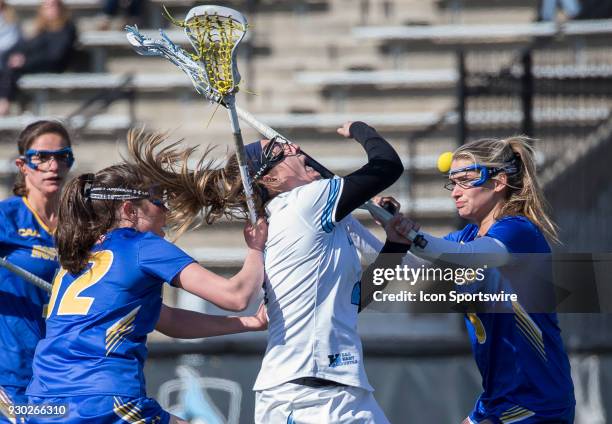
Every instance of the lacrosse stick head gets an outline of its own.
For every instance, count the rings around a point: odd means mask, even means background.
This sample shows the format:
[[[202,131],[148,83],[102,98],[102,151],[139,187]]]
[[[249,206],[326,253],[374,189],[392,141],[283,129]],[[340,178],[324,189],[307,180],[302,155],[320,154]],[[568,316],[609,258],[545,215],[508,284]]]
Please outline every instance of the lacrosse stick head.
[[[204,73],[203,77],[214,92],[223,97],[234,94],[237,90],[241,78],[237,68],[236,59],[236,48],[245,36],[248,24],[245,17],[239,12],[227,7],[208,5],[191,8],[183,21],[173,20],[173,23],[184,28],[186,34],[195,50],[193,59],[197,60],[203,65]]]
[[[136,26],[126,26],[126,36],[128,41],[134,50],[140,55],[147,56],[151,56],[156,55],[152,48],[147,46],[148,40],[140,34]]]

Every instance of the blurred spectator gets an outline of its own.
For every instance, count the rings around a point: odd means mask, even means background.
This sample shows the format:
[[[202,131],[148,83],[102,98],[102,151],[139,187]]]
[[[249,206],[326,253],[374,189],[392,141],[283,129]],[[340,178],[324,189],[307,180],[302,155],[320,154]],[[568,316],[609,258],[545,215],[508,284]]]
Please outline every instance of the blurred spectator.
[[[0,0],[0,69],[3,69],[5,55],[21,38],[21,33],[14,10],[6,4],[4,0]]]
[[[142,7],[142,0],[104,0],[103,9],[104,15],[98,26],[99,30],[110,30],[112,21],[118,14],[120,6],[124,7],[126,12],[126,16],[121,25],[120,24],[121,29],[127,24],[132,25],[136,25],[140,24]]]
[[[581,6],[578,0],[540,0],[538,10],[538,21],[556,21],[558,5],[560,6],[567,19],[574,19],[579,13],[581,9]]]
[[[65,70],[69,63],[76,39],[76,29],[68,10],[61,0],[43,0],[36,17],[35,26],[35,35],[30,39],[20,42],[6,53],[4,67],[0,72],[0,116],[8,114],[10,106],[10,102],[14,100],[17,90],[17,81],[22,75],[30,73],[53,72],[61,72]]]

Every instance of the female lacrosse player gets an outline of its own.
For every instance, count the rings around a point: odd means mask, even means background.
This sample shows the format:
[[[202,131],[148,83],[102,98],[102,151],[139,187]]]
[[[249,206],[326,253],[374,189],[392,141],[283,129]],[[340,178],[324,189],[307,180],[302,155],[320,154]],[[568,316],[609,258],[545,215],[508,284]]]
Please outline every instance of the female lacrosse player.
[[[470,223],[461,230],[449,234],[441,239],[422,233],[428,242],[424,250],[415,245],[406,259],[418,263],[418,259],[434,260],[448,253],[469,255],[446,255],[444,260],[478,261],[479,254],[487,254],[487,260],[496,260],[501,266],[510,259],[510,254],[531,253],[550,253],[550,247],[546,239],[557,240],[555,227],[545,209],[545,200],[537,182],[533,150],[527,138],[514,137],[502,140],[486,139],[465,144],[454,152],[446,188],[450,190],[459,215]],[[483,391],[464,424],[484,424],[517,423],[526,424],[544,423],[573,424],[575,402],[569,362],[562,341],[556,313],[529,313],[519,300],[507,303],[504,313],[467,313],[465,319],[476,362],[482,376]],[[477,289],[487,290],[495,281],[485,279],[484,285]]]
[[[297,145],[282,144],[275,140],[262,140],[246,146],[246,152],[259,194],[261,212],[268,214],[269,232],[265,256],[267,309],[270,321],[268,347],[255,385],[256,395],[255,422],[263,424],[290,423],[389,423],[375,400],[364,370],[362,348],[356,325],[360,299],[361,268],[359,258],[350,236],[351,212],[398,179],[403,171],[402,163],[393,148],[372,128],[361,122],[348,123],[337,130],[343,137],[356,139],[368,153],[368,164],[344,178],[322,179],[319,173],[311,167]],[[210,222],[224,214],[244,216],[244,200],[240,195],[240,177],[236,161],[232,159],[207,186],[211,202],[207,217]],[[410,228],[410,223],[398,216],[386,227],[388,238],[382,252],[404,254],[409,246],[397,232]]]
[[[19,156],[15,162],[18,169],[18,174],[13,190],[15,196],[0,202],[0,255],[12,263],[33,273],[47,281],[51,281],[59,265],[52,235],[57,223],[60,193],[66,177],[74,161],[69,134],[61,124],[53,121],[38,121],[27,126],[19,135],[17,144]],[[44,333],[43,307],[48,302],[48,294],[43,290],[27,282],[4,268],[0,269],[0,423],[9,422],[14,417],[10,410],[12,404],[22,404],[26,402],[25,389],[32,375],[31,367],[35,346]]]
[[[48,310],[46,337],[38,344],[33,365],[33,378],[28,388],[29,402],[47,409],[64,405],[68,411],[65,416],[42,415],[29,418],[31,423],[121,423],[128,422],[157,423],[182,422],[161,409],[157,402],[146,397],[143,369],[147,353],[145,336],[155,329],[171,337],[196,338],[265,329],[266,321],[263,306],[255,317],[231,317],[211,316],[162,305],[162,283],[169,282],[225,309],[240,310],[246,308],[251,295],[260,288],[263,280],[263,250],[268,226],[262,221],[245,229],[245,239],[249,248],[242,270],[228,280],[203,268],[184,252],[163,238],[168,207],[172,211],[168,216],[172,225],[184,229],[201,207],[198,202],[200,180],[207,173],[204,166],[194,172],[175,173],[166,168],[162,182],[144,176],[137,165],[123,162],[93,174],[85,174],[69,182],[61,198],[57,236],[58,255],[62,268],[55,278]],[[132,149],[140,142],[133,132],[128,141]],[[167,156],[162,152],[156,158],[162,164]],[[168,186],[174,177],[174,186]]]

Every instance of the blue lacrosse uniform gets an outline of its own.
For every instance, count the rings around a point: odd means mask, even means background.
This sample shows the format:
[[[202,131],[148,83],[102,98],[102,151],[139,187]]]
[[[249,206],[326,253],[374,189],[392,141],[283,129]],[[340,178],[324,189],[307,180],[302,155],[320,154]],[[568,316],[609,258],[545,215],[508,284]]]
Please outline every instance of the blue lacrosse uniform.
[[[108,233],[102,242],[93,247],[88,265],[81,273],[73,275],[62,268],[55,277],[49,308],[46,337],[38,344],[33,364],[33,378],[27,390],[30,403],[40,405],[64,405],[68,411],[67,417],[31,417],[28,422],[55,423],[167,423],[170,417],[155,401],[146,397],[143,367],[147,356],[146,340],[148,333],[153,331],[159,318],[162,302],[162,287],[164,282],[171,282],[193,259],[173,244],[150,232],[143,233],[127,228],[119,228]]]
[[[483,381],[483,391],[469,417],[475,423],[487,419],[497,424],[521,423],[526,424],[549,422],[560,424],[573,424],[575,403],[569,360],[563,345],[556,313],[528,313],[519,302],[511,302],[507,313],[467,313],[465,320],[471,342],[473,353]],[[492,225],[486,235],[502,242],[510,253],[550,253],[550,247],[537,226],[523,216],[503,217]],[[468,243],[477,237],[478,227],[472,223],[461,230],[445,236],[447,240]],[[500,282],[494,279],[493,286]]]
[[[48,301],[48,293],[26,281],[4,268],[0,268],[0,423],[9,422],[8,405],[12,403],[19,404],[26,403],[25,389],[32,375],[31,366],[36,345],[45,333],[43,310]],[[40,219],[24,197],[15,196],[0,202],[0,256],[47,281],[51,281],[59,265],[51,231]]]

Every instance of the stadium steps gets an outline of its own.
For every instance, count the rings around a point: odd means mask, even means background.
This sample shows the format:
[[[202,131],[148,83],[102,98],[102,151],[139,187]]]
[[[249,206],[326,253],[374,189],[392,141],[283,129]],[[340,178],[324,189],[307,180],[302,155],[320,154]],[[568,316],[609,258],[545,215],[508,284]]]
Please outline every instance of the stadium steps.
[[[439,45],[471,45],[494,44],[498,46],[503,43],[511,43],[545,37],[550,38],[560,35],[567,37],[576,37],[588,35],[599,35],[605,37],[609,35],[612,24],[612,20],[598,20],[588,21],[569,21],[560,26],[553,22],[521,23],[473,24],[438,25],[428,26],[399,26],[359,27],[353,28],[352,33],[356,39],[365,41],[367,40],[381,43],[396,42],[410,43],[421,42],[429,42]]]
[[[322,90],[335,88],[344,89],[357,89],[361,87],[372,87],[372,96],[385,89],[400,88],[417,90],[430,88],[430,89],[454,87],[458,80],[458,75],[456,69],[423,69],[419,70],[405,70],[341,71],[324,71],[296,72],[294,79],[298,84],[317,87]],[[588,63],[579,65],[536,65],[533,69],[534,78],[539,80],[543,79],[606,78],[612,77],[612,65],[606,63],[596,64]],[[516,69],[513,75],[520,78],[520,70]]]
[[[100,134],[121,133],[126,131],[132,123],[128,116],[122,115],[99,115],[92,118],[88,121],[85,117],[79,116],[75,117],[71,122],[71,127],[78,129],[85,125],[83,132],[90,134]],[[14,133],[19,131],[32,122],[42,119],[55,119],[64,120],[63,116],[57,116],[51,115],[43,116],[39,116],[28,114],[23,115],[0,117],[0,132],[10,132]]]
[[[158,91],[157,92],[182,88],[192,88],[192,84],[185,74],[177,72],[175,73],[166,72],[160,73],[119,74],[115,73],[71,73],[31,74],[23,76],[19,81],[19,87],[24,91],[62,90],[66,91],[79,90],[105,90],[123,87],[136,89],[140,92]]]
[[[323,114],[280,114],[260,115],[261,120],[278,129],[309,129],[321,131],[332,131],[341,122],[352,120],[364,121],[381,130],[387,129],[418,130],[433,124],[442,116],[438,113],[430,112],[413,113],[355,114],[337,114],[333,113]],[[597,122],[607,117],[611,107],[605,106],[586,108],[565,107],[551,108],[534,108],[534,121],[540,125],[566,123],[587,123]],[[495,110],[484,110],[468,111],[467,120],[472,127],[488,127],[501,126],[514,127],[522,121],[522,112],[517,109],[499,109]],[[446,113],[445,123],[452,125],[456,124],[457,116],[454,112]]]

